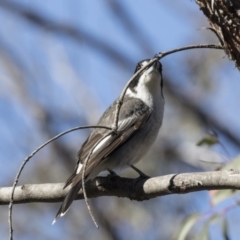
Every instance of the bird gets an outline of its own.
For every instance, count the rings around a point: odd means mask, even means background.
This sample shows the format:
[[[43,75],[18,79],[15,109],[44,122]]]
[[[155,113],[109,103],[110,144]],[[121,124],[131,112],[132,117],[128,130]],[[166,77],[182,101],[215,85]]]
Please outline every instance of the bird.
[[[85,182],[96,177],[102,171],[107,170],[113,174],[113,169],[120,168],[131,167],[142,176],[142,172],[134,166],[148,151],[156,139],[163,120],[164,108],[165,103],[163,93],[162,64],[158,61],[156,61],[136,76],[128,86],[122,101],[122,105],[120,109],[116,132],[112,132],[108,129],[98,128],[94,128],[90,135],[83,144],[78,152],[76,165],[72,175],[68,179],[64,185],[64,189],[69,186],[71,186],[53,222],[54,225],[58,218],[64,216],[77,195],[82,186],[82,181],[83,163],[88,156],[90,151],[92,152],[85,169]],[[103,114],[96,125],[114,128],[114,121],[119,97]],[[146,59],[139,62],[136,66],[135,73],[150,62],[152,59]]]

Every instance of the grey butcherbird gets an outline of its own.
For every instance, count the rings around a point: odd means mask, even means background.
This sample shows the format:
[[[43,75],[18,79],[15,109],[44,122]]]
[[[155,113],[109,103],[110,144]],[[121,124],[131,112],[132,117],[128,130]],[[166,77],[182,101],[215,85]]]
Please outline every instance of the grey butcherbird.
[[[120,111],[119,116],[117,133],[109,134],[109,129],[94,129],[82,146],[78,154],[78,160],[75,169],[73,173],[66,182],[64,188],[70,185],[70,189],[65,198],[52,224],[60,217],[64,216],[82,186],[82,168],[84,161],[88,155],[90,150],[94,147],[92,154],[88,161],[85,172],[85,176],[86,181],[95,177],[102,171],[129,166],[137,170],[132,164],[137,163],[150,148],[155,141],[162,123],[164,108],[162,69],[161,63],[157,61],[139,74],[131,83],[126,91]],[[116,112],[116,107],[117,101],[115,101],[105,112],[100,119],[97,124],[103,126],[114,127],[114,120]],[[150,59],[146,59],[138,63],[135,72],[145,65],[149,63]]]

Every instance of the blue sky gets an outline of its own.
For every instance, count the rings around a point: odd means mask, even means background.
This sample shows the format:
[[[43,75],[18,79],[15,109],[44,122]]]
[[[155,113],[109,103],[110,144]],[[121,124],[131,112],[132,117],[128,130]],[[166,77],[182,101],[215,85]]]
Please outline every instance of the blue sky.
[[[118,96],[135,69],[135,64],[142,59],[153,57],[155,53],[190,44],[211,43],[219,44],[217,38],[210,32],[200,28],[208,26],[207,21],[194,1],[118,1],[124,10],[126,15],[117,14],[121,11],[117,6],[115,12],[111,7],[114,1],[62,1],[47,1],[11,1],[50,20],[73,27],[81,33],[82,38],[77,40],[69,35],[51,31],[38,26],[0,5],[0,28],[0,80],[1,84],[0,93],[0,165],[1,185],[10,185],[23,159],[34,149],[52,136],[71,127],[88,123],[94,124],[102,113]],[[221,50],[191,50],[168,56],[162,60],[164,76],[170,80],[175,89],[185,95],[237,136],[240,134],[239,114],[240,90],[239,72]],[[184,109],[167,94],[165,117],[159,140],[177,143],[184,141],[194,144],[207,130],[198,123],[198,119],[192,119],[192,115],[184,114]],[[49,146],[35,157],[25,170],[21,181],[39,183],[44,179],[44,173],[36,173],[37,169],[44,169],[50,164],[53,168],[46,168],[49,171],[46,181],[59,182],[67,178],[68,173],[64,171],[65,166],[57,160],[59,156]],[[87,135],[88,131],[65,136],[60,142],[66,145],[74,156]],[[51,209],[50,214],[46,211],[35,223],[40,232],[53,217],[57,206],[47,205],[47,210]],[[44,239],[56,239],[56,234],[64,237],[69,226],[63,232],[61,223],[54,228],[50,227]],[[220,133],[219,137],[224,143],[232,157],[239,155],[239,148]],[[194,200],[192,208],[196,211],[208,208],[208,204],[198,200]],[[33,233],[24,233],[19,224],[19,239],[31,239]],[[141,239],[137,229],[125,222],[127,228],[135,229],[129,236]],[[144,230],[143,239],[150,238],[151,227]],[[50,121],[49,129],[44,128],[40,123]],[[5,218],[3,232],[7,236],[8,232]],[[85,225],[93,227],[89,219]],[[158,204],[158,199],[154,201],[154,206]],[[131,30],[128,20],[133,24]],[[194,195],[189,201],[196,199]],[[182,166],[181,171],[187,171]],[[206,199],[206,194],[200,197]],[[41,210],[46,205],[41,204]],[[45,220],[41,226],[41,219]],[[116,54],[114,59],[111,53]],[[107,49],[99,47],[104,45]]]

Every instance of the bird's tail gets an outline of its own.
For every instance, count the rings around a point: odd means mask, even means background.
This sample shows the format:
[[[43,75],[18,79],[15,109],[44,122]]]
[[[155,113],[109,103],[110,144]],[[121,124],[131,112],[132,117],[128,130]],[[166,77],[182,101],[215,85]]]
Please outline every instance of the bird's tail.
[[[74,186],[70,189],[63,202],[52,224],[52,225],[56,222],[58,218],[64,216],[68,210],[70,206],[76,197],[79,191],[82,186],[82,182],[81,181],[79,182]]]

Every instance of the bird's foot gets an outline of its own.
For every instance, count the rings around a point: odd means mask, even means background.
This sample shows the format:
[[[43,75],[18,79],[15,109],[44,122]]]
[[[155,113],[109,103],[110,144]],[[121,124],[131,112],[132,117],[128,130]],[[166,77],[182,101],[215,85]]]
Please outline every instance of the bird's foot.
[[[116,173],[112,170],[111,169],[107,169],[107,170],[109,173],[107,176],[108,180],[110,181],[117,177],[120,177],[116,174],[118,173]]]
[[[107,170],[109,173],[109,175],[116,176],[118,176],[114,170],[113,172],[113,170],[108,168]]]
[[[145,178],[149,178],[151,177],[147,175],[133,165],[132,164],[129,166],[139,174],[139,178],[141,179]]]

